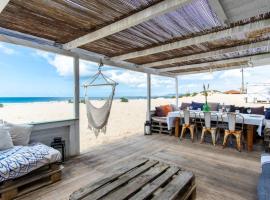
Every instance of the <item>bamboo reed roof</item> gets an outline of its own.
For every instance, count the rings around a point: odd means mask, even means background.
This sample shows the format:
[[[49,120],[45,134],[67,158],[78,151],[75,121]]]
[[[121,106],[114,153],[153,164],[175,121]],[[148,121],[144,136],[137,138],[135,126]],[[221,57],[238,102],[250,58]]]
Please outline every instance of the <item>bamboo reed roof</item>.
[[[270,5],[268,0],[240,0],[236,1],[230,0],[217,0],[220,4],[224,12],[228,19],[228,23],[224,23],[220,17],[220,11],[213,7],[213,0],[193,0],[176,9],[150,19],[136,25],[94,41],[80,46],[79,48],[111,58],[168,44],[178,41],[184,41],[187,39],[218,32],[232,28],[264,20],[270,19]],[[53,41],[60,46],[88,34],[96,31],[113,23],[165,1],[158,0],[48,0],[10,0],[0,15],[0,27],[10,30],[15,31]],[[142,65],[147,68],[147,64],[177,58],[246,45],[270,40],[270,27],[263,27],[258,30],[251,30],[246,34],[241,33],[231,36],[218,39],[214,41],[208,41],[160,52],[132,58],[126,59],[124,61],[138,65]],[[261,46],[251,47],[246,50],[234,52],[230,52],[204,57],[195,58],[181,62],[174,62],[151,67],[151,69],[159,70],[166,68],[204,63],[264,54],[269,53],[268,43]],[[194,72],[207,69],[207,67],[181,69],[169,71],[170,74],[178,74],[195,71]],[[243,65],[247,63],[242,61],[227,64],[211,65],[211,68],[223,68],[228,66]]]

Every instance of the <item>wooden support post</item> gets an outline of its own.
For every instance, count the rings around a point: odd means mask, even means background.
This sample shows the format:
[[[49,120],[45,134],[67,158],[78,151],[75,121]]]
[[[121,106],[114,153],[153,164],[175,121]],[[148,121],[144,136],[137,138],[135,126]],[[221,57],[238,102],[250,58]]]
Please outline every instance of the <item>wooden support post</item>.
[[[151,109],[151,74],[147,73],[147,121],[151,121],[151,117],[150,113]]]
[[[69,142],[72,142],[71,146],[73,146],[73,150],[72,154],[77,155],[81,154],[80,153],[80,129],[79,125],[80,119],[80,90],[79,69],[79,57],[75,55],[73,64],[74,66],[74,117],[76,120],[74,126],[74,127],[69,128],[72,129],[72,128],[75,130],[70,130],[70,135],[73,131],[74,136],[70,136],[74,139]]]
[[[175,80],[175,87],[176,91],[174,92],[176,92],[175,97],[176,95],[176,105],[178,108],[179,102],[179,98],[178,100],[179,96],[178,85],[178,77],[176,77]]]

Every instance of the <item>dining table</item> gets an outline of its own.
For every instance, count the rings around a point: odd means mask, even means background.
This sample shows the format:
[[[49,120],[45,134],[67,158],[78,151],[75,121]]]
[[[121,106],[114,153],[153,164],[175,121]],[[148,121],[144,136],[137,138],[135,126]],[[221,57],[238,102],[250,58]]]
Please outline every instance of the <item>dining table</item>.
[[[252,152],[253,148],[253,141],[255,131],[260,137],[262,134],[262,128],[265,123],[265,117],[264,115],[252,114],[245,114],[239,113],[236,118],[236,123],[243,123],[247,128],[247,150]],[[167,121],[169,131],[170,130],[174,127],[175,127],[175,136],[179,138],[179,128],[181,123],[181,119],[185,118],[184,117],[184,113],[181,109],[180,111],[177,111],[169,112],[166,119]],[[220,122],[228,122],[227,113],[225,112],[215,111],[211,111],[211,119],[214,121],[218,120]],[[199,119],[204,117],[203,112],[204,111],[198,110],[190,110],[190,117],[193,118],[199,118]]]

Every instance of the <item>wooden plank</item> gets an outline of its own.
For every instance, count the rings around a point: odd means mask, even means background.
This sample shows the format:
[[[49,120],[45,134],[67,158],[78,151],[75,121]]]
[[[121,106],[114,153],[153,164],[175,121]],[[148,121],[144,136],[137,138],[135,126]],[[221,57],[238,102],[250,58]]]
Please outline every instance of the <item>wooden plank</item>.
[[[123,163],[121,167],[113,170],[114,175],[109,175],[100,179],[93,183],[91,183],[83,187],[77,191],[73,192],[70,196],[70,200],[78,200],[83,198],[92,192],[105,185],[106,184],[115,180],[119,177],[128,172],[144,164],[149,160],[147,159],[138,159],[133,162],[131,162]]]
[[[166,182],[181,169],[178,167],[170,167],[167,171],[152,182],[148,184],[144,187],[137,193],[128,200],[142,200],[146,199],[150,196]]]
[[[158,161],[154,161],[150,160],[150,161],[136,169],[125,174],[118,179],[111,183],[106,185],[99,190],[95,191],[84,198],[82,199],[85,200],[94,200],[99,199],[103,197],[110,192],[114,190],[120,186],[126,183],[135,177],[146,171],[158,163]]]
[[[250,151],[248,152],[253,151],[253,140],[254,130],[254,126],[252,125],[247,125],[247,150]]]
[[[139,72],[148,73],[157,75],[169,77],[175,77],[171,74],[167,73],[158,74],[156,70],[142,67],[136,64],[128,62],[122,61],[114,61],[110,59],[104,55],[77,48],[70,51],[63,49],[53,41],[46,40],[41,38],[18,32],[6,29],[0,27],[0,41],[13,44],[20,45],[41,50],[58,54],[75,57],[77,56],[81,59],[93,62],[98,63],[102,60],[104,65],[112,66]]]
[[[101,199],[106,200],[112,200],[116,199],[119,200],[123,200],[128,198],[137,191],[149,182],[157,177],[161,174],[167,169],[169,168],[169,165],[162,163],[160,163],[144,173],[137,177],[129,183],[114,192],[110,194]]]
[[[185,70],[195,68],[201,68],[210,67],[211,69],[211,65],[213,68],[217,65],[227,64],[239,62],[244,62],[249,63],[247,62],[256,63],[256,61],[258,61],[262,60],[263,61],[270,62],[270,53],[266,53],[264,54],[251,56],[247,56],[238,58],[234,58],[222,60],[209,62],[201,63],[197,64],[185,65],[175,67],[163,68],[157,71],[162,72],[172,71],[181,70]]]
[[[96,31],[90,33],[74,40],[67,43],[63,45],[63,49],[69,50],[86,44],[97,40],[113,34],[129,28],[137,25],[146,21],[150,19],[166,13],[177,9],[178,8],[190,2],[192,0],[165,0],[161,2],[145,9],[130,16],[115,22]]]
[[[180,193],[184,186],[192,179],[193,175],[193,173],[185,171],[183,171],[172,180],[159,194],[159,195],[154,197],[153,200],[173,200],[177,198],[179,193]]]
[[[10,0],[1,0],[0,3],[0,13],[3,11],[8,4]]]
[[[267,41],[258,42],[250,44],[233,47],[226,48],[219,50],[211,51],[203,53],[201,53],[193,55],[185,56],[177,58],[169,59],[156,62],[148,63],[140,66],[145,67],[154,67],[177,63],[186,62],[198,59],[215,58],[216,58],[225,54],[233,54],[239,52],[245,52],[251,49],[255,49],[265,47],[270,48],[270,40],[265,40]]]
[[[183,40],[178,41],[166,44],[153,47],[143,50],[129,53],[113,57],[111,58],[114,60],[126,60],[130,59],[149,55],[181,48],[189,46],[196,45],[207,42],[211,42],[217,40],[228,37],[237,37],[238,35],[242,35],[246,34],[250,32],[257,31],[264,29],[270,28],[270,19],[266,19],[248,24],[242,25],[216,32]]]

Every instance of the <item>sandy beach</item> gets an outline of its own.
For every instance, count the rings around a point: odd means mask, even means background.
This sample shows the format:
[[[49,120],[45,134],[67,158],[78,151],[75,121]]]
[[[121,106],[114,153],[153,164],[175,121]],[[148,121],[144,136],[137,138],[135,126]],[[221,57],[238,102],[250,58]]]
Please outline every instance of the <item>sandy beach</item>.
[[[81,122],[80,126],[81,142],[81,151],[83,152],[88,151],[91,147],[102,144],[109,143],[115,140],[124,139],[134,134],[143,134],[144,124],[146,116],[146,99],[140,99],[136,100],[130,100],[126,103],[120,102],[120,100],[114,100],[106,134],[101,133],[97,138],[94,133],[87,128],[87,121],[85,104],[80,104],[80,114]],[[73,104],[66,102],[49,102],[45,103],[34,103],[12,104],[5,104],[3,108],[0,108],[0,119],[2,119],[14,123],[21,123],[42,122],[60,120],[71,119],[73,115]],[[270,104],[251,104],[253,103],[246,104],[243,95],[216,94],[209,95],[208,102],[217,102],[227,104],[231,104],[239,106],[241,105],[246,106],[251,106],[255,107],[263,105],[270,108]],[[175,99],[170,99],[159,98],[155,99],[152,99],[152,109],[159,105],[170,104],[175,104]],[[204,96],[200,95],[196,95],[195,97],[185,97],[179,99],[179,105],[182,102],[189,102],[193,101],[204,102]],[[93,101],[96,106],[102,105],[103,101]]]

